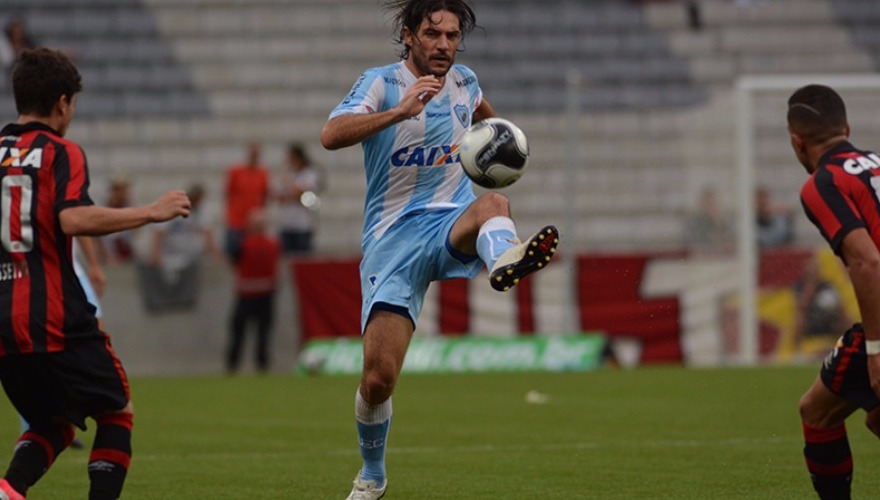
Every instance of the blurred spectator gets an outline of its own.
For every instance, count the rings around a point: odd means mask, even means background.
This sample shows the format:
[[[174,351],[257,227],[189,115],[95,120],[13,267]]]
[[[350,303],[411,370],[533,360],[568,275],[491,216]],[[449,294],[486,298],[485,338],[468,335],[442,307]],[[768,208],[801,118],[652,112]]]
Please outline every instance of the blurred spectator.
[[[283,253],[287,255],[311,253],[313,236],[316,223],[316,211],[320,202],[319,194],[322,190],[322,173],[318,168],[312,165],[307,154],[300,144],[291,144],[288,149],[287,158],[288,168],[279,176],[275,191],[275,197],[278,202],[277,222]]]
[[[694,251],[704,253],[728,253],[734,249],[734,238],[733,225],[730,214],[725,213],[721,208],[716,190],[711,187],[705,187],[701,193],[697,210],[688,216],[685,223],[685,246]]]
[[[0,41],[0,62],[5,67],[9,68],[22,52],[28,49],[37,47],[37,43],[28,32],[25,23],[22,19],[13,19],[9,21],[4,29],[4,35]]]
[[[805,266],[801,279],[795,286],[796,302],[795,327],[794,331],[795,351],[811,357],[823,357],[834,343],[836,339],[854,323],[849,316],[844,305],[843,298],[837,288],[821,274],[820,263],[818,256],[810,259]]]
[[[755,196],[756,210],[756,231],[759,248],[768,248],[791,243],[793,238],[792,217],[792,210],[788,207],[772,203],[769,191],[762,187],[757,189]]]
[[[148,310],[156,311],[192,308],[196,306],[199,292],[200,271],[200,262],[206,254],[216,260],[221,260],[222,256],[215,242],[209,219],[203,208],[204,188],[197,184],[189,188],[187,194],[191,203],[190,217],[174,219],[154,226],[151,248],[147,263],[139,264],[139,272],[145,304]]]
[[[690,0],[685,3],[686,14],[688,19],[688,24],[693,31],[699,31],[703,28],[702,14],[699,2],[696,0]]]
[[[233,261],[237,260],[238,250],[247,228],[249,213],[255,209],[265,207],[269,194],[268,172],[261,162],[261,145],[255,142],[249,144],[247,148],[247,157],[244,163],[235,164],[230,167],[227,173],[225,193],[226,197],[226,231],[224,243],[224,250],[229,258]]]
[[[98,249],[104,262],[117,262],[121,263],[128,262],[133,258],[133,230],[127,230],[101,237],[101,244]],[[110,183],[106,206],[113,208],[123,208],[132,206],[131,193],[131,185],[128,177],[123,174],[115,175]]]
[[[267,232],[265,211],[260,208],[250,211],[247,231],[241,242],[238,258],[235,262],[236,283],[235,288],[236,301],[230,327],[230,339],[227,354],[227,373],[235,373],[239,367],[246,329],[251,322],[255,322],[257,330],[256,362],[258,371],[265,372],[269,367],[269,342],[273,316],[273,304],[278,275],[278,263],[281,253],[281,246],[277,239]]]

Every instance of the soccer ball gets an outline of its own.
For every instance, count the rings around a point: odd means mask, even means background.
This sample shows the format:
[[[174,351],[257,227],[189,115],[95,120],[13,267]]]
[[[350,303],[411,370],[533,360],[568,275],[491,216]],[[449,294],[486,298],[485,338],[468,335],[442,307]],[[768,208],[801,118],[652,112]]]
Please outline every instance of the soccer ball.
[[[496,189],[508,186],[520,178],[528,164],[529,151],[526,136],[516,125],[505,119],[494,117],[477,122],[466,130],[460,145],[460,161],[464,171],[473,182],[485,188]]]

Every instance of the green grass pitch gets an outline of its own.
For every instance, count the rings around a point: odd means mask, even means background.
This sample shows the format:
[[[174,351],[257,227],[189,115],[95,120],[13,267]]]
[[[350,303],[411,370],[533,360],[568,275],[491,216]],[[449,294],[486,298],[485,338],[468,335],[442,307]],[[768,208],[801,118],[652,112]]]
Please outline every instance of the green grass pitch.
[[[604,369],[587,373],[521,373],[478,375],[403,375],[394,398],[395,420],[389,440],[388,466],[390,482],[387,499],[814,499],[803,461],[797,400],[818,371],[816,367],[788,368],[718,369],[646,368],[629,371]],[[127,499],[344,499],[360,463],[354,431],[353,401],[357,378],[274,376],[162,378],[134,378],[131,383],[136,410],[133,460],[123,497]],[[33,499],[85,498],[87,450],[67,450],[29,495]],[[880,488],[880,446],[863,425],[862,414],[851,417],[848,427],[855,460],[854,498],[871,498]],[[3,398],[0,439],[10,453],[18,432],[17,417]],[[544,405],[525,402],[528,391],[537,391],[550,397]],[[82,435],[90,445],[93,429]]]

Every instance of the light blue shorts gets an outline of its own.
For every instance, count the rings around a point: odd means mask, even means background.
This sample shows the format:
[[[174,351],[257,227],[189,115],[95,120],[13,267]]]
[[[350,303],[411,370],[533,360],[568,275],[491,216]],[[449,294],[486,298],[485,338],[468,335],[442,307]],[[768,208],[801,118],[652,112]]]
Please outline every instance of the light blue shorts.
[[[437,209],[407,216],[395,223],[381,238],[365,249],[360,269],[363,302],[362,309],[362,334],[376,303],[380,308],[408,314],[415,327],[430,282],[458,278],[474,278],[485,264],[476,256],[466,255],[450,247],[449,236],[453,225],[468,207],[464,206],[450,209]]]

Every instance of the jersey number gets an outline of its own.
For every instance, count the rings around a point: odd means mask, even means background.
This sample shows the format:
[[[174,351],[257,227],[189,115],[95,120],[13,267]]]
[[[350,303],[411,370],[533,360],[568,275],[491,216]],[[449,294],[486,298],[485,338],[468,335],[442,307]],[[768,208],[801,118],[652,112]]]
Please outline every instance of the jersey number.
[[[0,240],[5,250],[11,253],[24,253],[33,250],[33,228],[31,218],[31,207],[33,200],[33,181],[31,177],[23,175],[6,175],[0,182],[0,222]]]

